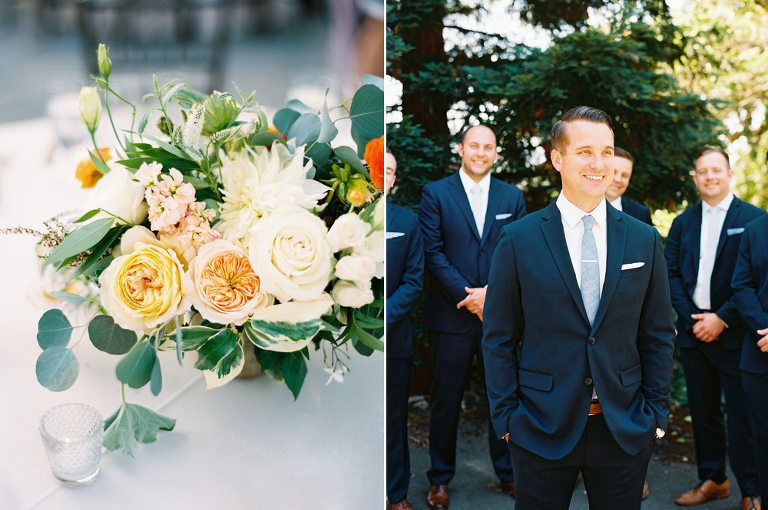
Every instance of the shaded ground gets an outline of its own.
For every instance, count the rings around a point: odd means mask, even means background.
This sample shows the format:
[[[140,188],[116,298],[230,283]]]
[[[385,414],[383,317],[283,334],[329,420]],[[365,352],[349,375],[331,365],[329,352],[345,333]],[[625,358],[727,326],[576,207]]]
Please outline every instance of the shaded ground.
[[[489,510],[514,508],[514,500],[502,492],[488,456],[487,422],[488,414],[487,401],[468,391],[465,395],[464,408],[459,426],[459,442],[457,456],[457,475],[449,486],[450,506],[451,510]],[[674,497],[696,485],[697,479],[691,429],[685,410],[677,409],[672,412],[667,436],[658,442],[652,456],[648,474],[651,493],[648,499],[643,502],[643,510],[655,510],[680,509],[674,502]],[[415,510],[428,510],[426,495],[429,488],[426,473],[429,467],[428,439],[429,407],[428,401],[421,397],[412,397],[409,412],[409,444],[411,456],[411,482],[408,499]],[[732,495],[724,500],[713,501],[699,507],[704,510],[738,509],[741,497],[735,485],[735,481],[729,469],[728,473],[733,485]],[[570,510],[587,510],[588,502],[583,483],[579,483],[575,488]]]

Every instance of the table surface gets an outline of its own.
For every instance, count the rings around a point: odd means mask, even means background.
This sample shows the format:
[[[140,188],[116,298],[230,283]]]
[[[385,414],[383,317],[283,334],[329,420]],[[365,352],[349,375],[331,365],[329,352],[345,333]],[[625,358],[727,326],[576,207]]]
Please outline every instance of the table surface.
[[[79,379],[68,391],[57,393],[40,386],[35,375],[35,361],[42,351],[36,342],[37,322],[44,311],[62,303],[45,297],[35,254],[35,237],[0,234],[0,273],[2,280],[0,302],[0,509],[66,509],[205,508],[234,510],[272,508],[350,509],[377,508],[384,503],[384,354],[377,352],[368,358],[351,351],[345,383],[327,382],[322,351],[311,351],[306,381],[296,402],[287,387],[264,375],[251,379],[237,379],[223,387],[206,391],[203,375],[192,367],[194,360],[187,356],[181,368],[173,353],[160,353],[164,387],[157,398],[150,393],[149,385],[137,390],[126,388],[126,401],[147,406],[177,420],[174,431],[159,433],[156,443],[135,445],[133,458],[119,452],[104,451],[99,475],[91,485],[73,490],[59,485],[51,473],[37,427],[46,410],[61,403],[82,402],[96,407],[105,418],[120,406],[120,386],[113,369],[120,357],[98,352],[87,339],[75,347],[80,364]],[[85,144],[68,150],[56,146],[55,126],[51,118],[0,125],[0,228],[24,226],[40,229],[44,220],[66,211],[82,210],[91,190],[82,190],[74,176],[76,163],[86,155]],[[73,324],[86,322],[87,318],[72,317]]]

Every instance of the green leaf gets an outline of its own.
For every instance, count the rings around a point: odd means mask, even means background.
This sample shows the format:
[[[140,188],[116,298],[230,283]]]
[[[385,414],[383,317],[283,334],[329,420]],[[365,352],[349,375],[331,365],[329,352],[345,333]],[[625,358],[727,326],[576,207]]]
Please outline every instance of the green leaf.
[[[354,95],[350,109],[350,119],[360,135],[365,138],[372,139],[381,137],[384,133],[384,92],[376,86],[368,84],[361,87]]]
[[[39,320],[37,338],[39,346],[44,349],[56,346],[59,347],[66,347],[70,340],[73,329],[70,322],[61,310],[57,309],[52,309],[45,312]]]
[[[293,99],[286,104],[285,108],[293,110],[301,114],[311,114],[315,115],[317,112],[317,110],[307,105],[301,101],[297,99]]]
[[[379,89],[384,90],[385,86],[385,82],[383,78],[378,76],[372,75],[363,75],[363,83],[373,85],[378,87]]]
[[[189,156],[175,147],[163,141],[149,135],[145,135],[145,138],[155,142],[162,148],[169,153],[181,159],[190,159]]]
[[[210,337],[223,330],[219,330],[202,326],[191,326],[187,327],[180,327],[183,351],[196,351],[207,342]],[[178,334],[174,333],[174,338],[178,338]]]
[[[164,107],[173,99],[178,95],[182,88],[183,88],[187,85],[180,83],[174,86],[163,96],[162,103]]]
[[[105,175],[111,171],[104,161],[102,161],[100,157],[96,155],[89,151],[88,154],[91,160],[99,172]]]
[[[106,315],[98,315],[88,324],[88,331],[91,341],[96,348],[106,353],[118,355],[128,353],[137,342],[137,336],[134,331],[124,329],[115,323],[113,317]]]
[[[320,318],[298,323],[282,322],[274,322],[258,320],[252,320],[245,325],[244,331],[248,338],[258,347],[262,349],[289,352],[304,348],[309,340],[323,327]]]
[[[152,114],[157,110],[155,108],[144,113],[140,120],[138,127],[138,133],[142,135],[144,131]]]
[[[86,276],[93,279],[97,279],[106,267],[108,267],[114,259],[112,256],[108,256],[101,259],[95,263],[89,268],[83,272],[83,276]]]
[[[157,413],[145,407],[136,404],[124,403],[118,411],[105,422],[105,432],[103,442],[103,446],[111,451],[121,450],[126,454],[133,457],[132,446],[134,440],[144,443],[150,443],[155,441],[160,430],[172,431],[175,426],[176,420]]]
[[[371,140],[361,136],[358,132],[353,123],[350,131],[353,139],[357,147],[358,158],[362,160],[364,157],[365,149],[367,144]]]
[[[287,138],[290,139],[295,138],[297,147],[301,145],[314,143],[317,140],[320,133],[322,124],[317,115],[311,114],[303,114],[293,123],[287,134]]]
[[[55,291],[50,293],[51,297],[75,304],[80,304],[88,300],[87,299],[77,294],[72,293],[68,292],[61,292]]]
[[[291,127],[301,115],[300,113],[290,109],[284,108],[275,113],[273,120],[274,125],[279,132],[285,135],[288,133]]]
[[[151,381],[150,387],[152,394],[156,396],[160,393],[162,386],[162,377],[159,359],[156,357],[152,370],[151,377],[150,381]]]
[[[382,351],[384,350],[384,342],[379,338],[375,337],[366,331],[362,328],[358,326],[356,329],[357,337],[361,342],[371,349]]]
[[[364,175],[369,181],[371,177],[355,151],[351,148],[346,146],[340,146],[333,149],[334,154],[343,162],[349,163],[353,170]]]
[[[286,146],[287,146],[287,142],[279,135],[272,132],[265,131],[263,132],[254,134],[250,139],[250,144],[253,146],[270,146],[276,141]]]
[[[181,325],[177,315],[174,317],[175,325],[176,351],[178,363],[182,367],[183,349],[183,339],[181,331]]]
[[[190,109],[194,104],[203,102],[207,97],[207,95],[195,90],[188,87],[184,87],[186,88],[181,89],[174,99],[178,102],[181,107],[186,109]]]
[[[36,372],[38,383],[52,391],[63,391],[71,387],[76,380],[79,372],[79,363],[72,350],[68,348],[59,346],[53,346],[45,349],[38,358],[36,365]]]
[[[261,349],[257,347],[254,347],[257,360],[264,371],[270,370],[274,368],[275,366],[279,366],[282,355],[282,353],[275,351]]]
[[[229,94],[225,95],[215,92],[202,102],[205,108],[204,121],[202,135],[209,136],[217,132],[230,126],[231,123],[235,121],[238,110],[237,104]]]
[[[319,163],[327,160],[330,155],[332,150],[329,144],[315,143],[305,154],[305,158],[311,158],[313,162]]]
[[[362,342],[357,338],[353,338],[352,341],[353,346],[358,353],[362,355],[367,357],[371,355],[374,351],[374,350]]]
[[[295,400],[297,399],[307,373],[307,367],[303,357],[299,356],[298,359],[290,354],[284,354],[281,361],[281,366],[282,374],[286,384],[293,394]]]
[[[155,361],[157,357],[156,353],[149,341],[142,341],[135,345],[125,357],[117,364],[116,371],[116,375],[121,382],[133,388],[140,388],[150,381]]]
[[[73,271],[69,273],[62,283],[64,284],[76,278],[85,272],[99,261],[106,251],[110,249],[117,239],[125,231],[130,227],[127,225],[120,225],[110,229],[107,235],[92,249],[92,253]]]
[[[74,223],[80,223],[89,219],[95,216],[101,212],[101,210],[99,209],[95,209],[86,213],[82,216],[73,222]]]
[[[64,240],[51,254],[48,259],[48,263],[56,264],[70,257],[76,256],[94,246],[106,236],[113,224],[115,219],[113,217],[96,220],[70,233]]]
[[[220,378],[227,375],[231,369],[243,357],[243,352],[238,340],[238,336],[228,328],[227,328],[210,337],[207,342],[198,349],[198,360],[194,366],[200,370],[216,370]]]

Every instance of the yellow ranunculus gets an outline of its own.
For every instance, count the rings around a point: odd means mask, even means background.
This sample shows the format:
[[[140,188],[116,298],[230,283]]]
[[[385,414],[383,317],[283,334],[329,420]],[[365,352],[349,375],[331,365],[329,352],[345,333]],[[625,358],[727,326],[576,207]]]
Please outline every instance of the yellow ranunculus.
[[[123,255],[116,257],[99,278],[102,305],[108,313],[121,327],[141,333],[150,333],[153,329],[177,315],[182,314],[190,308],[194,290],[191,280],[184,272],[174,251],[155,244],[149,244],[139,241],[129,247],[123,247]],[[133,227],[123,237],[134,238],[129,232],[144,227]]]

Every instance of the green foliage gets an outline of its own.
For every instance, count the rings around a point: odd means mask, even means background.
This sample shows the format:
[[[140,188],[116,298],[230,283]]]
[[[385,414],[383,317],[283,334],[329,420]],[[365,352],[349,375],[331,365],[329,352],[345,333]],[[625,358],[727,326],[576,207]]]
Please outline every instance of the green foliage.
[[[150,381],[157,356],[155,349],[149,341],[143,340],[135,345],[125,357],[117,364],[116,371],[117,378],[123,383],[133,388],[140,388]]]
[[[254,319],[245,325],[244,333],[253,344],[262,349],[288,352],[302,349],[306,344],[305,340],[309,339],[315,336],[323,326],[322,321],[319,318],[297,323],[264,321]]]
[[[238,335],[228,328],[218,332],[209,338],[198,350],[198,360],[194,367],[200,370],[210,370],[216,372],[219,378],[221,378],[229,374],[232,368],[240,364],[243,358],[243,349],[240,343]]]
[[[384,91],[375,85],[367,84],[358,89],[355,94],[350,109],[350,118],[357,131],[362,137],[370,140],[383,136],[384,116]]]
[[[60,346],[52,346],[45,349],[38,359],[36,365],[36,375],[39,383],[45,387],[52,391],[63,391],[71,387],[76,380],[79,373],[79,363],[72,350],[66,347]]]
[[[43,349],[55,346],[60,347],[66,347],[70,340],[73,329],[70,322],[61,310],[57,309],[51,309],[44,313],[38,322],[38,329],[37,338],[39,346]]]
[[[62,243],[51,253],[47,260],[51,264],[57,264],[67,259],[78,255],[94,246],[108,234],[115,220],[112,217],[96,220],[74,231],[66,237]]]
[[[103,440],[103,446],[111,451],[119,450],[133,458],[133,443],[134,439],[139,442],[150,443],[155,441],[160,430],[172,431],[175,426],[176,420],[165,416],[139,405],[124,402],[120,408],[111,416],[105,420],[105,432]]]
[[[255,352],[257,360],[264,371],[276,380],[285,383],[293,394],[295,400],[297,399],[307,373],[307,367],[303,355],[299,352],[290,353],[264,350],[259,348],[255,348]]]
[[[88,326],[88,332],[91,341],[96,348],[104,352],[118,355],[128,353],[137,341],[137,334],[133,331],[124,329],[115,323],[113,317],[106,315],[99,315],[92,319]]]

